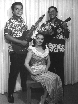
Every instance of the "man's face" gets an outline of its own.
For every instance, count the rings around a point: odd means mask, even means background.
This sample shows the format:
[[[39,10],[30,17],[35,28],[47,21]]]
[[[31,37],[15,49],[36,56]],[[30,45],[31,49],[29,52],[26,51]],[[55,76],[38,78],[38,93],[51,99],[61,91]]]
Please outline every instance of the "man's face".
[[[13,14],[19,17],[23,14],[23,9],[21,5],[15,5],[14,9]]]
[[[57,13],[55,9],[54,8],[50,8],[49,12],[49,16],[52,20],[53,19],[57,16]]]

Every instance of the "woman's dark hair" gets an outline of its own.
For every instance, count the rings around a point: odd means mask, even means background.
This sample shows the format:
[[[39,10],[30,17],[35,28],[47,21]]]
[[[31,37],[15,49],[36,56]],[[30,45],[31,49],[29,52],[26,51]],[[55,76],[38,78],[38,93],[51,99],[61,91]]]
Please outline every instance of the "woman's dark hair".
[[[21,5],[23,9],[23,4],[20,2],[14,2],[11,7],[12,11],[14,11],[14,7],[17,5]]]
[[[51,8],[54,8],[56,12],[58,12],[57,8],[53,6],[50,6],[48,9],[48,14]]]
[[[43,35],[44,39],[43,43],[42,44],[42,48],[45,49],[46,49],[46,45],[45,38],[43,34],[40,35]],[[35,47],[36,42],[34,38],[33,41],[33,47]],[[36,33],[36,38],[38,34],[39,36],[39,32],[37,35]]]

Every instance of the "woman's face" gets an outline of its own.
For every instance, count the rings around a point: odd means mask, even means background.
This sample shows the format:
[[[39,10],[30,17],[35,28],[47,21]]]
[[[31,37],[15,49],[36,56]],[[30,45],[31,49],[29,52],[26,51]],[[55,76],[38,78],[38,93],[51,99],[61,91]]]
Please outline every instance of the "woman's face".
[[[41,46],[44,40],[44,36],[40,34],[39,33],[36,37],[36,45]]]

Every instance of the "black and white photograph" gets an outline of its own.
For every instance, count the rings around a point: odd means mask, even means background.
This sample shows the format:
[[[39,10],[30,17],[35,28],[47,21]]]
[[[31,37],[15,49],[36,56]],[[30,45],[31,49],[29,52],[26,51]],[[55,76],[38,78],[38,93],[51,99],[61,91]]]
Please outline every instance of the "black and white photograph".
[[[78,0],[0,0],[0,14],[1,12],[0,19],[0,104],[78,104],[78,12]]]

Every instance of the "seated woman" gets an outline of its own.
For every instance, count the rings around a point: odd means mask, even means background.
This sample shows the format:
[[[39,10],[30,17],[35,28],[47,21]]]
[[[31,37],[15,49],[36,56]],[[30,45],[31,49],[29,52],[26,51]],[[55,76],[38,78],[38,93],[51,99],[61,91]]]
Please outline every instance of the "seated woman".
[[[25,65],[28,70],[31,74],[31,77],[36,81],[41,83],[44,89],[44,94],[41,98],[41,100],[39,104],[44,104],[46,100],[46,99],[48,95],[49,100],[47,101],[51,101],[48,103],[55,104],[59,102],[62,102],[59,104],[62,104],[63,98],[62,94],[63,95],[62,83],[60,77],[56,74],[49,71],[48,70],[49,66],[50,68],[50,63],[49,50],[47,46],[48,45],[45,45],[44,35],[43,35],[40,33],[38,33],[33,41],[33,45],[31,46],[29,46],[27,56],[25,60]]]

